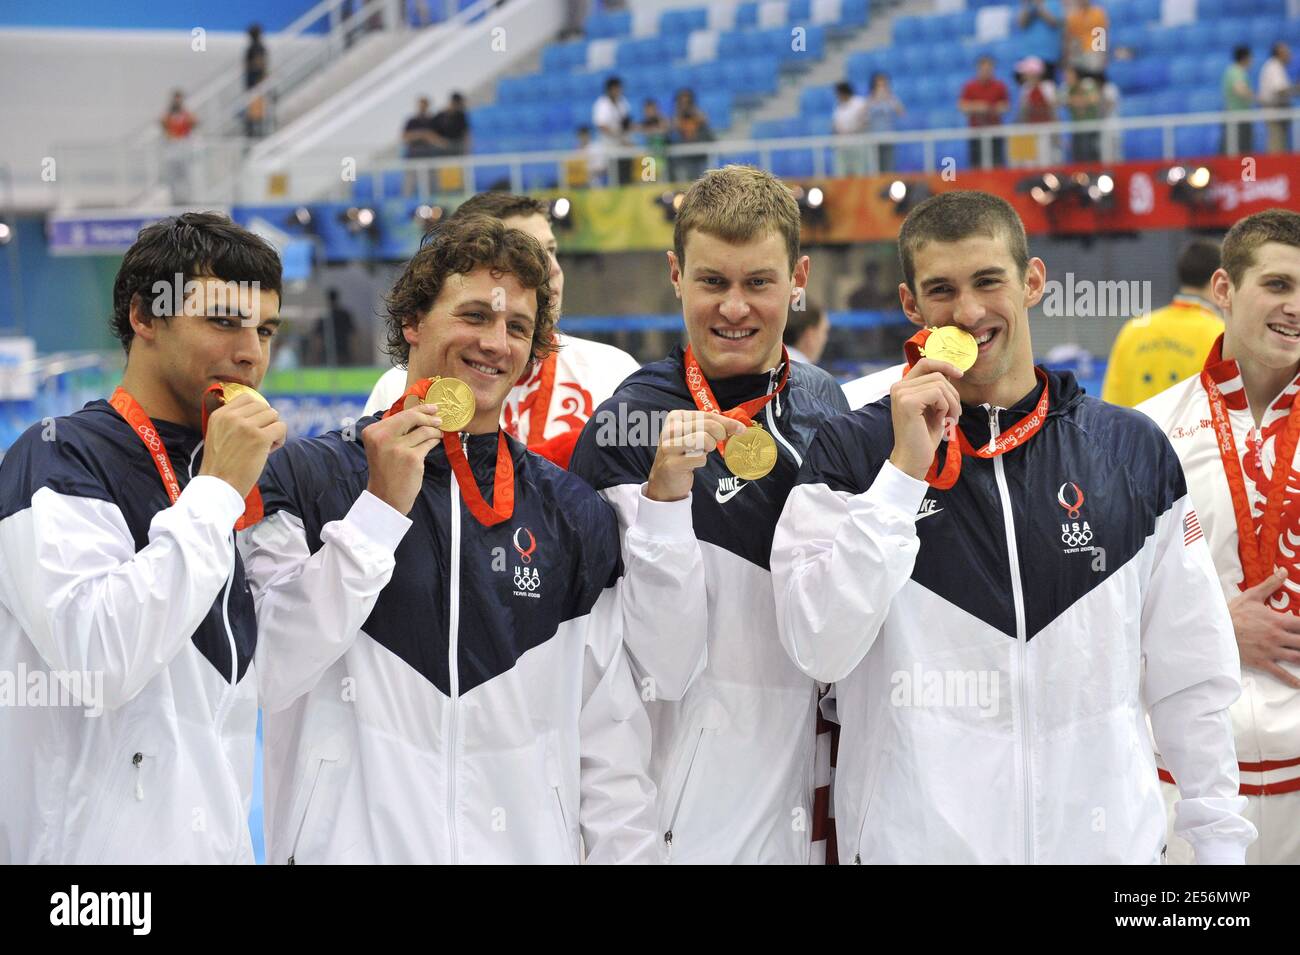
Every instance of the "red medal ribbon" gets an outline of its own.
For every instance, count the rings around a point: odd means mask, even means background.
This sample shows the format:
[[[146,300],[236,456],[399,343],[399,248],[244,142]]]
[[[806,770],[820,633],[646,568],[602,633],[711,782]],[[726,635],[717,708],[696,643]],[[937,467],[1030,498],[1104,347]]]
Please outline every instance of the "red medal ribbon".
[[[954,425],[957,441],[948,441],[942,472],[940,474],[938,458],[931,463],[925,478],[929,485],[939,490],[949,490],[960,476],[962,455],[990,459],[995,458],[1025,443],[1036,434],[1045,422],[1049,408],[1049,385],[1045,372],[1035,366],[1035,377],[1042,383],[1043,388],[1034,410],[1009,430],[1002,433],[983,448],[974,448],[959,427]],[[904,373],[905,376],[922,356],[921,351],[932,329],[921,329],[903,345],[907,363]]]
[[[692,398],[698,410],[714,413],[720,413],[749,427],[754,424],[753,417],[782,391],[786,385],[790,374],[790,362],[786,348],[782,345],[782,358],[783,372],[779,384],[772,392],[745,402],[725,412],[721,411],[714,395],[689,345],[685,351],[685,381]],[[726,440],[718,442],[717,449],[721,453],[725,451]]]
[[[1246,487],[1241,462],[1238,456],[1226,402],[1211,371],[1212,367],[1223,362],[1222,353],[1223,339],[1221,335],[1211,350],[1200,377],[1209,403],[1214,431],[1231,496],[1238,532],[1238,548],[1244,576],[1243,589],[1256,585],[1272,574],[1277,555],[1286,488],[1300,434],[1300,401],[1293,401],[1285,426],[1277,438],[1273,476],[1266,494],[1262,521],[1256,523]]]
[[[161,437],[149,416],[132,396],[119,386],[109,400],[110,405],[124,418],[146,447],[157,469],[171,504],[175,504],[181,493],[180,485]],[[263,506],[259,488],[255,485],[245,501],[245,510],[234,526],[234,530],[243,530],[261,520],[263,516]],[[208,414],[205,402],[202,415],[203,429],[205,435]],[[205,393],[222,390],[220,384],[213,384]]]
[[[499,427],[492,506],[488,504],[480,491],[466,457],[459,434],[452,432],[443,432],[442,443],[462,497],[475,519],[485,527],[491,527],[511,519],[514,508],[514,468],[504,432]],[[406,398],[413,395],[423,399],[435,378],[425,378],[417,381],[403,393],[382,417],[386,418],[402,411]]]
[[[530,410],[527,447],[535,452],[545,441],[544,435],[549,415],[549,410],[553,395],[559,355],[553,351],[541,364],[539,385]]]

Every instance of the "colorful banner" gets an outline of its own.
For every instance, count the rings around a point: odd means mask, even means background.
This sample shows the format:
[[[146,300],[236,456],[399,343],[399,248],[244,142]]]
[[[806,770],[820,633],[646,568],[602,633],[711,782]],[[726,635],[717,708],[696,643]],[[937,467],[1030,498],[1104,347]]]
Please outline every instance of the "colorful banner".
[[[1181,162],[1147,161],[1104,166],[1094,163],[1020,169],[960,170],[954,175],[905,173],[840,179],[787,180],[791,185],[818,186],[825,192],[824,219],[804,222],[802,238],[808,244],[847,244],[895,240],[904,216],[888,196],[889,185],[898,179],[931,194],[955,189],[987,191],[1007,199],[1020,213],[1029,234],[1090,235],[1164,229],[1226,229],[1239,218],[1272,206],[1300,210],[1300,163],[1295,155],[1263,155],[1256,157],[1218,157]],[[672,248],[673,225],[662,200],[686,187],[648,184],[614,188],[540,192],[535,195],[549,199],[564,196],[572,203],[568,224],[556,227],[565,253],[660,251]],[[1045,207],[1028,193],[1029,183],[1048,170],[1063,180],[1081,170],[1094,178],[1105,171],[1115,184],[1108,203],[1085,205],[1066,195]],[[1191,170],[1203,165],[1211,171],[1211,183],[1203,194],[1204,203],[1195,207],[1174,199],[1165,175],[1175,163]],[[412,254],[416,247],[406,222],[394,226],[403,229]]]

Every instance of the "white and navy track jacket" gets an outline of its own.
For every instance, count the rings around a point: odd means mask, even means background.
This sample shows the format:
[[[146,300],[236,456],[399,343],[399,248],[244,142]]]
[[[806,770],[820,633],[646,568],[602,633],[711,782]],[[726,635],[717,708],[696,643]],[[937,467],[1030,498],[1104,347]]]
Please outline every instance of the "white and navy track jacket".
[[[32,426],[7,453],[0,469],[0,666],[18,698],[0,701],[0,748],[4,764],[0,795],[0,863],[252,863],[253,853],[247,821],[252,789],[257,699],[253,661],[256,637],[253,603],[236,550],[234,526],[245,504],[229,483],[199,475],[200,434],[163,420],[154,422],[183,490],[173,506],[143,441],[107,402],[99,400],[71,415]]]
[[[1192,513],[1181,465],[1164,435],[1145,416],[1086,397],[1071,375],[1050,373],[1050,416],[1030,441],[992,460],[965,457],[957,484],[941,492],[890,465],[893,438],[889,398],[828,422],[817,435],[776,529],[771,562],[782,643],[802,673],[835,683],[841,736],[834,794],[841,860],[868,863],[1099,863],[1160,861],[1165,842],[1165,813],[1146,723],[1148,710],[1158,746],[1182,787],[1176,826],[1203,862],[1242,862],[1255,828],[1242,818],[1228,708],[1240,693],[1237,652],[1228,614],[1205,543],[1189,530]],[[965,406],[959,425],[976,448],[1032,411],[1042,387],[1038,386],[1012,409]]]
[[[659,861],[653,818],[654,790],[647,774],[650,730],[622,648],[618,586],[621,569],[615,516],[587,485],[510,440],[515,482],[513,518],[488,529],[465,506],[441,444],[426,459],[424,484],[408,519],[365,493],[369,475],[360,431],[378,419],[362,418],[351,440],[339,432],[291,443],[271,456],[261,485],[267,518],[241,537],[262,633],[268,860],[275,863],[358,862],[566,863],[580,861],[580,837],[590,862]],[[350,564],[334,556],[330,529],[360,506],[364,524],[389,551],[382,565]],[[493,435],[461,436],[481,491],[490,502],[498,437]]]
[[[1225,598],[1240,596],[1244,580],[1234,508],[1213,425],[1208,399],[1199,376],[1194,376],[1139,405],[1137,409],[1152,417],[1168,436],[1181,461]],[[1242,672],[1243,692],[1231,709],[1243,796],[1274,796],[1300,792],[1300,693],[1264,670],[1247,669]],[[1224,398],[1255,520],[1262,519],[1266,491],[1273,479],[1281,429],[1300,390],[1300,378],[1292,381],[1265,409],[1261,427],[1257,429],[1236,361],[1226,360],[1210,368]],[[1275,564],[1288,569],[1288,577],[1270,605],[1281,613],[1296,614],[1300,609],[1300,530],[1293,507],[1286,508]],[[1295,464],[1289,473],[1288,494],[1296,494]],[[1300,675],[1298,666],[1283,660],[1278,665],[1295,675]]]
[[[570,465],[571,472],[590,482],[615,509],[623,535],[625,577],[625,638],[654,728],[652,774],[659,789],[658,830],[670,862],[749,863],[807,863],[810,853],[817,686],[787,660],[777,637],[768,560],[774,526],[816,428],[828,417],[847,409],[841,390],[828,373],[794,362],[786,388],[757,415],[777,441],[778,460],[772,473],[752,483],[733,477],[717,453],[696,471],[691,498],[678,502],[653,502],[642,494],[667,412],[696,408],[685,384],[683,350],[678,346],[667,359],[646,366],[627,379],[587,423]],[[781,369],[709,382],[723,410],[771,392],[781,379]]]

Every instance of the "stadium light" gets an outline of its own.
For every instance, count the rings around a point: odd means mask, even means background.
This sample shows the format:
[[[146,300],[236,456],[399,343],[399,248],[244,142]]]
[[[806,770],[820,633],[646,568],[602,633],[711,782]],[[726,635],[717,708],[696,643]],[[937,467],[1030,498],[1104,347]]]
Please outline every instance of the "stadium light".
[[[412,216],[415,221],[423,224],[426,230],[433,227],[444,218],[446,211],[441,205],[420,204],[414,210]]]
[[[894,205],[896,214],[901,216],[905,215],[916,205],[931,195],[931,191],[927,183],[920,181],[909,182],[902,180],[894,180],[880,192],[881,198],[890,200]]]
[[[1048,206],[1055,202],[1062,194],[1062,181],[1057,175],[1051,172],[1047,172],[1038,176],[1030,177],[1019,182],[1015,190],[1019,193],[1028,193],[1035,202],[1042,206]]]
[[[812,186],[806,189],[801,186],[794,186],[791,190],[800,210],[802,220],[812,226],[824,226],[827,221],[827,211],[825,207],[825,190],[819,186]]]
[[[1193,209],[1209,206],[1212,200],[1208,190],[1213,178],[1209,167],[1201,166],[1189,169],[1183,166],[1173,166],[1166,173],[1166,182],[1171,187],[1170,198]]]
[[[6,245],[13,239],[13,231],[8,223],[0,221],[0,246]]]
[[[664,213],[666,221],[671,222],[675,221],[676,216],[684,199],[684,192],[665,191],[653,201],[660,206]]]
[[[550,203],[550,217],[556,229],[572,229],[574,223],[572,217],[573,209],[571,201],[566,197],[558,197]]]
[[[339,220],[347,229],[349,233],[356,234],[364,231],[377,232],[377,218],[374,208],[364,207],[350,207],[339,214]]]

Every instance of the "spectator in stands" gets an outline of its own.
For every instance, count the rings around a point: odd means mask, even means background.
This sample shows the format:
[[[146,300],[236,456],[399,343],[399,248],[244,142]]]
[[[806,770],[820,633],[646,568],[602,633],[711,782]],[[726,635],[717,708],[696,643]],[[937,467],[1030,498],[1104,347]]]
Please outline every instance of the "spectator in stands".
[[[448,106],[433,116],[431,124],[432,131],[441,141],[435,144],[435,156],[455,156],[464,155],[469,151],[470,125],[465,106],[465,99],[461,93],[453,92],[449,99]]]
[[[632,123],[630,107],[624,95],[621,79],[613,75],[605,81],[604,93],[593,103],[592,122],[595,137],[607,155],[631,144],[629,133]],[[631,158],[620,158],[617,163],[619,184],[628,183],[631,177]]]
[[[867,101],[868,107],[868,128],[873,132],[893,132],[896,127],[896,119],[904,114],[904,106],[893,93],[888,75],[882,72],[875,72],[871,79],[871,92]],[[894,143],[880,143],[878,147],[878,172],[893,171]]]
[[[666,150],[671,130],[671,125],[668,120],[661,112],[657,100],[648,97],[644,102],[642,117],[637,127],[643,136],[648,155],[655,161],[653,181],[659,180],[659,171],[668,172]]]
[[[578,147],[585,165],[587,186],[594,188],[603,188],[609,184],[608,165],[607,155],[600,141],[592,138],[590,126],[582,125],[577,130]]]
[[[1177,257],[1178,291],[1170,305],[1149,315],[1135,317],[1126,322],[1117,337],[1110,356],[1102,391],[1103,400],[1131,408],[1200,371],[1216,339],[1223,332],[1224,322],[1212,299],[1211,279],[1220,264],[1220,244],[1207,238],[1195,238],[1184,244]]]
[[[331,345],[326,355],[326,363],[341,366],[353,366],[366,363],[360,354],[358,331],[352,313],[342,306],[337,289],[332,288],[327,291],[328,310],[325,318],[328,323],[326,331],[326,341]]]
[[[175,89],[167,110],[161,120],[161,124],[167,139],[171,141],[179,141],[187,139],[197,126],[197,118],[185,107],[183,90]]]
[[[244,55],[244,87],[246,91],[251,90],[266,79],[269,69],[269,57],[267,49],[262,40],[262,33],[260,25],[254,24],[247,29],[248,43]],[[244,114],[245,132],[249,138],[265,135],[267,123],[267,103],[265,93],[251,99],[246,106]]]
[[[1062,26],[1064,21],[1060,0],[1021,0],[1018,14],[1015,23],[1017,31],[1014,38],[1024,55],[1039,57],[1044,63],[1049,75],[1054,75],[1056,66],[1062,61]]]
[[[828,316],[821,307],[805,300],[805,307],[801,310],[791,308],[783,334],[783,341],[792,360],[812,365],[818,364],[827,344],[830,327]]]
[[[1064,85],[1064,98],[1071,120],[1075,122],[1095,121],[1101,119],[1103,109],[1102,90],[1096,79],[1090,75],[1081,75],[1076,67],[1070,66],[1065,68]],[[1100,160],[1100,131],[1073,131],[1071,157],[1074,162],[1090,162]]]
[[[178,89],[173,92],[167,111],[160,121],[165,135],[164,154],[165,178],[171,191],[172,203],[176,205],[184,205],[192,200],[189,172],[191,153],[190,135],[197,126],[197,119],[185,106],[183,92]]]
[[[1100,115],[1105,127],[1101,143],[1101,153],[1100,158],[1108,162],[1116,161],[1121,158],[1121,133],[1116,122],[1119,115],[1119,107],[1121,94],[1118,86],[1104,72],[1097,77],[1100,88],[1101,102]]]
[[[966,83],[961,92],[957,108],[967,115],[972,128],[983,128],[1000,125],[1003,115],[1010,107],[1010,97],[1006,85],[994,75],[994,64],[991,56],[983,55],[977,62],[977,76]],[[1005,140],[1001,137],[990,137],[986,139],[974,138],[970,139],[970,165],[975,168],[982,167],[984,159],[984,142],[991,142],[991,165],[996,168],[1005,165]]]
[[[1016,75],[1020,85],[1020,95],[1017,114],[1017,122],[1025,124],[1051,123],[1057,119],[1057,109],[1055,84],[1045,76],[1045,66],[1038,57],[1025,57],[1016,66]],[[1059,137],[1049,137],[1030,134],[1014,137],[1011,148],[1011,160],[1013,165],[1021,164],[1032,165],[1055,162]]]
[[[584,25],[588,12],[589,0],[565,0],[564,8],[565,10],[564,25],[559,35],[559,41],[565,41],[581,37],[584,32]]]
[[[1104,9],[1088,0],[1075,0],[1073,8],[1066,18],[1065,27],[1065,46],[1066,62],[1084,73],[1098,73],[1105,69],[1109,47],[1109,20]]]
[[[1241,45],[1233,50],[1233,62],[1225,69],[1222,80],[1222,89],[1225,111],[1240,111],[1253,109],[1257,101],[1250,85],[1249,72],[1252,56],[1249,46]],[[1253,150],[1253,124],[1248,122],[1226,124],[1224,130],[1223,151],[1225,155],[1248,154]],[[1234,144],[1232,135],[1234,126],[1236,135]]]
[[[694,92],[687,87],[676,92],[674,103],[674,114],[671,121],[670,142],[675,145],[712,142],[714,138],[707,116],[697,103]],[[707,162],[707,153],[701,152],[697,154],[676,155],[670,161],[670,179],[674,182],[689,183],[703,175]]]
[[[1288,108],[1297,88],[1290,80],[1287,69],[1290,59],[1289,47],[1284,42],[1277,42],[1272,45],[1270,58],[1263,65],[1259,79],[1259,101],[1261,106],[1268,108]],[[1269,153],[1288,152],[1290,124],[1286,119],[1267,122],[1268,148]]]
[[[835,85],[836,104],[832,116],[832,130],[836,136],[857,137],[867,132],[869,117],[869,105],[867,99],[855,93],[850,83],[842,81]],[[866,145],[855,143],[851,145],[838,146],[835,151],[836,176],[858,176],[867,173]]]
[[[411,159],[429,158],[441,155],[438,149],[445,141],[436,131],[434,123],[435,118],[430,112],[430,101],[428,97],[422,96],[417,99],[417,112],[406,121],[402,137],[404,158]]]

